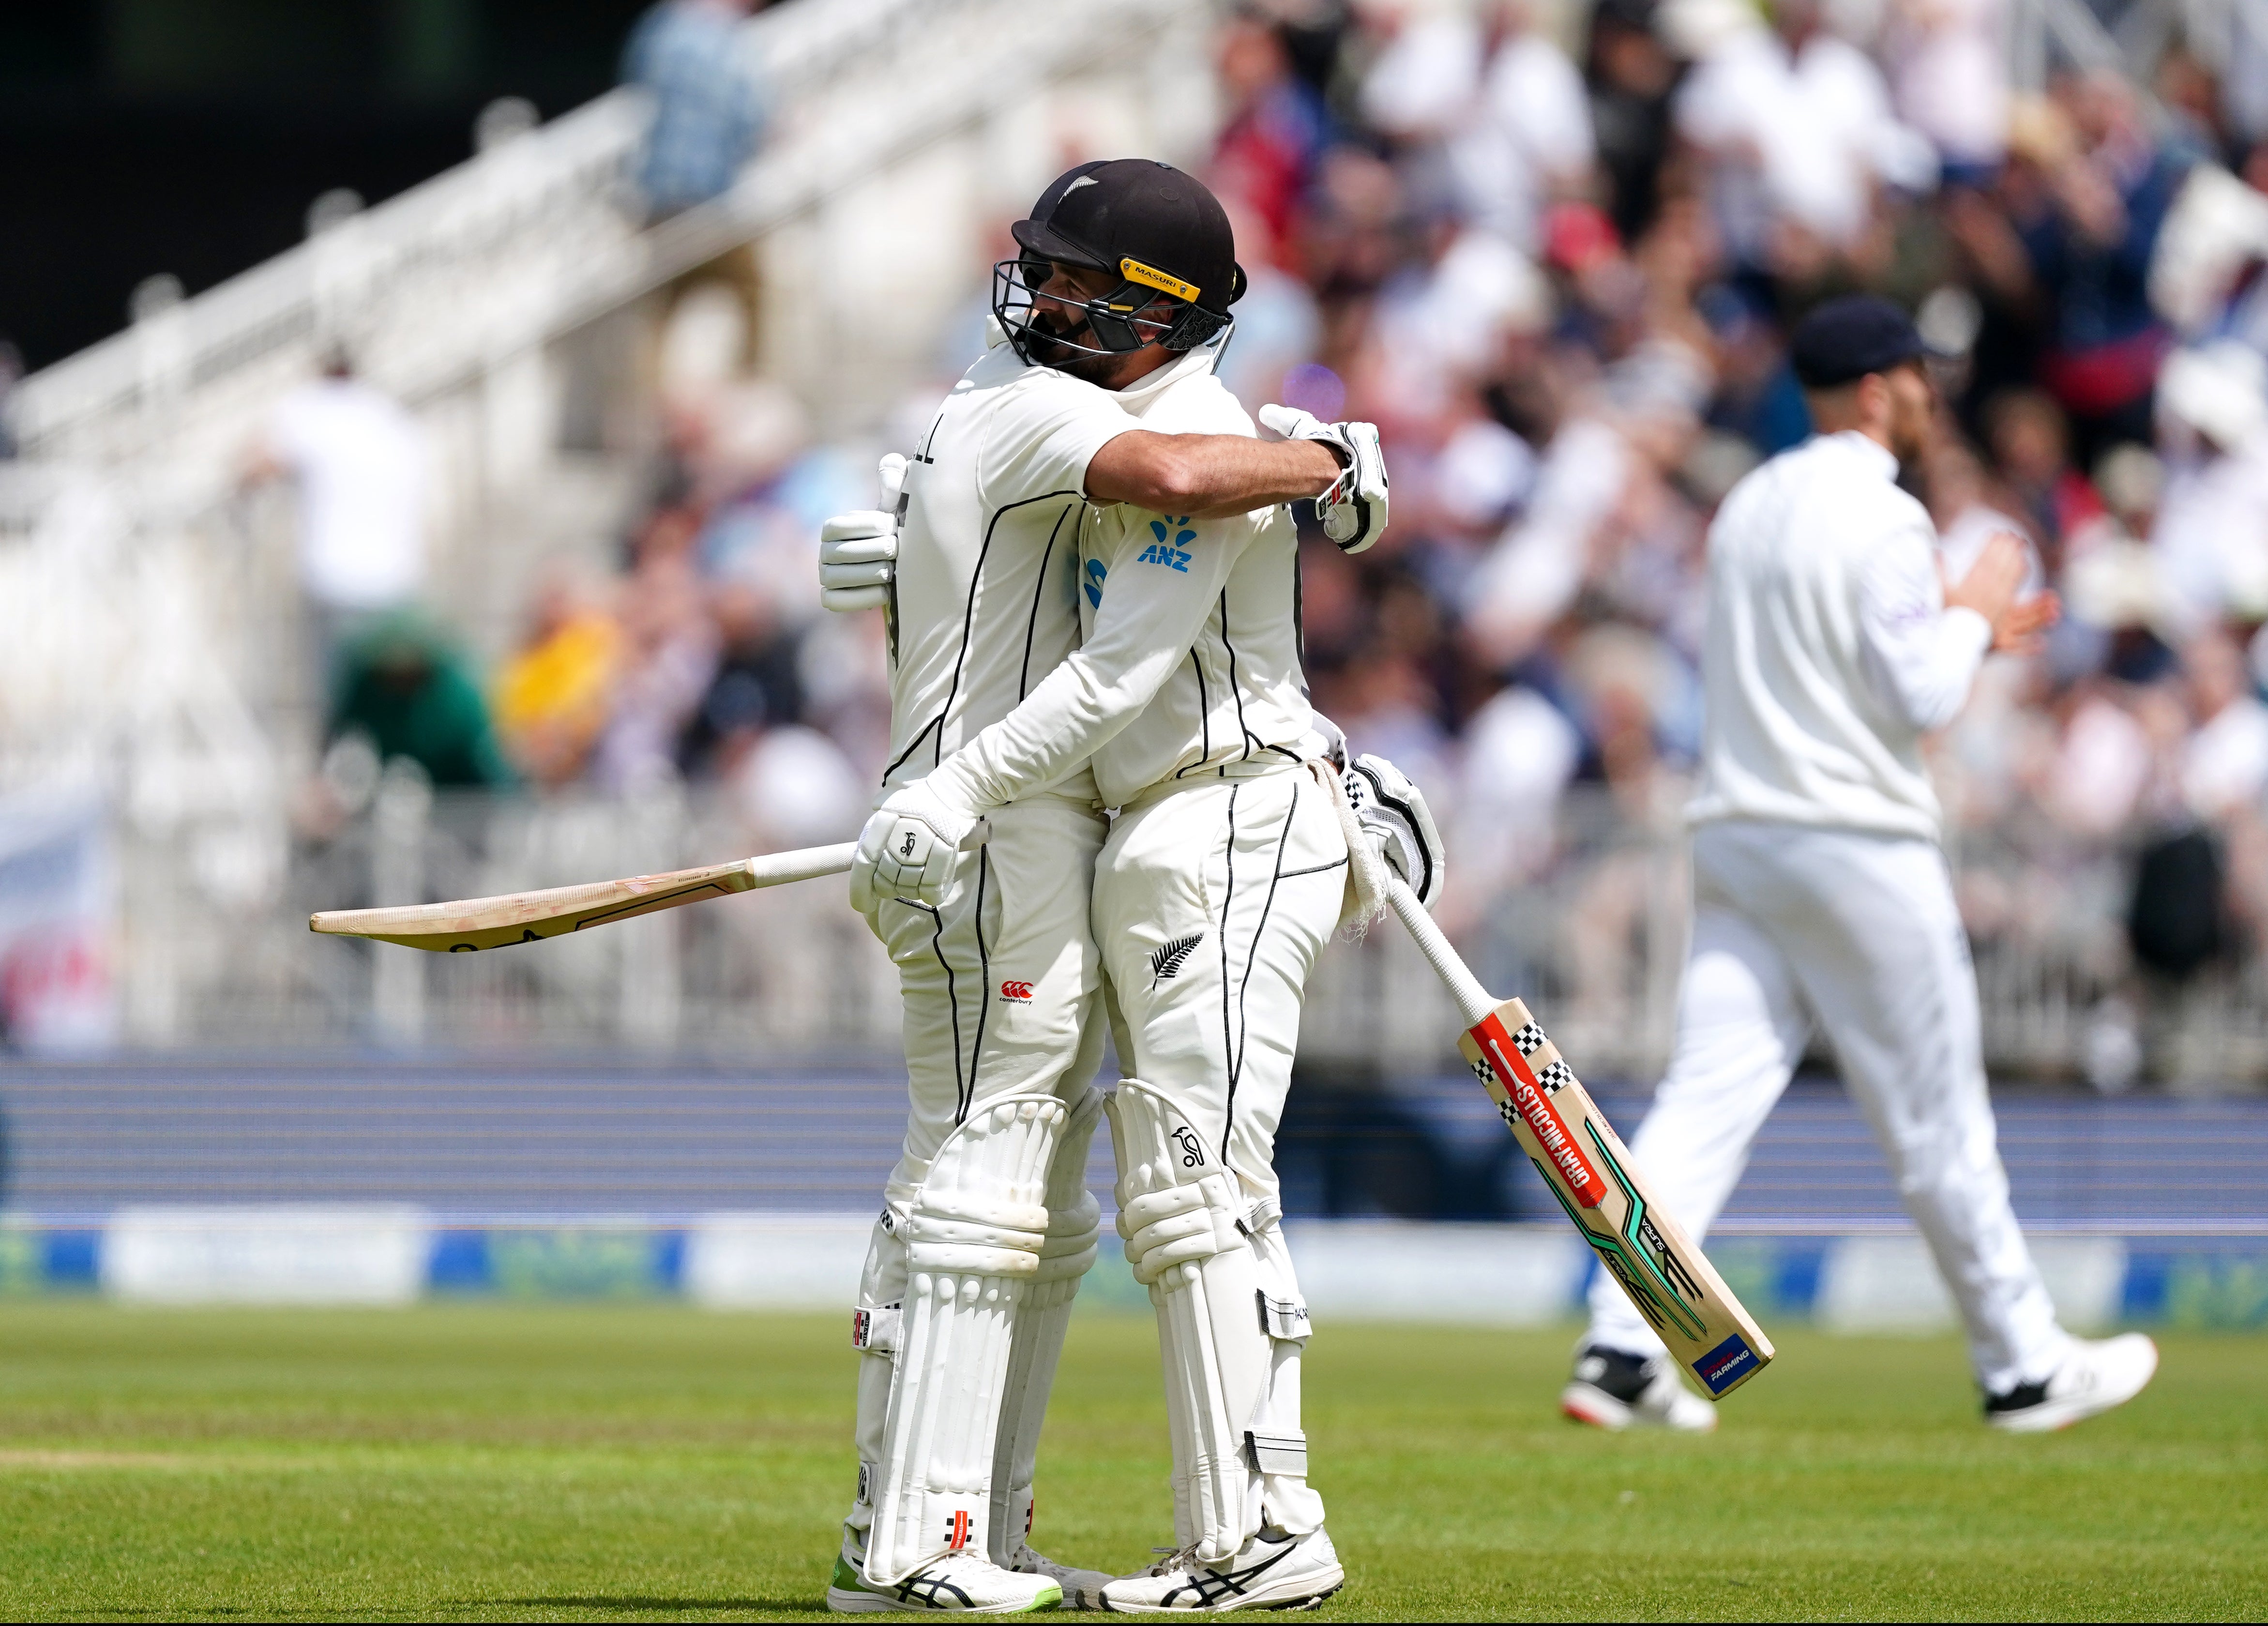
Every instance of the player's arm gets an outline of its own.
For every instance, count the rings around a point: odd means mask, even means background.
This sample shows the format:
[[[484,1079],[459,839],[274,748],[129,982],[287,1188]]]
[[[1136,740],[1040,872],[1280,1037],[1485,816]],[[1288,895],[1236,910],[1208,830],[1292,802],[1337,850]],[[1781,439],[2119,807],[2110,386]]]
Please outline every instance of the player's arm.
[[[1223,434],[1171,434],[1131,429],[1099,449],[1086,473],[1086,495],[1097,506],[1127,504],[1150,512],[1211,518],[1319,497],[1338,481],[1344,465],[1322,442],[1306,440],[1264,442],[1248,436]]]
[[[1170,434],[1128,429],[1104,442],[1086,467],[1085,496],[1101,507],[1124,504],[1154,513],[1187,515],[1197,519],[1224,519],[1299,500],[1323,497],[1340,482],[1346,467],[1324,438],[1296,438],[1273,442],[1226,434]],[[846,611],[881,607],[888,603],[896,556],[896,499],[907,460],[894,453],[882,460],[882,508],[837,515],[825,521],[821,536],[821,602],[829,610]]]
[[[1324,423],[1297,408],[1263,407],[1259,417],[1285,439],[1271,443],[1241,435],[1167,434],[1135,430],[1118,435],[1097,451],[1086,469],[1085,492],[1098,505],[1126,504],[1152,512],[1218,519],[1300,500],[1316,500],[1324,532],[1344,552],[1359,554],[1379,541],[1388,524],[1388,476],[1376,426],[1362,422]]]
[[[902,786],[883,801],[862,833],[851,879],[852,903],[864,910],[876,893],[937,903],[950,875],[951,859],[985,812],[1062,783],[1139,714],[1185,659],[1245,545],[1258,531],[1262,519],[1242,514],[1215,520],[1160,518],[1133,528],[1108,565],[1103,597],[1090,636],[1006,716],[989,726],[923,778]]]
[[[1910,727],[1925,732],[1948,725],[1963,705],[1984,655],[1992,649],[2026,649],[2056,616],[2052,594],[2018,600],[2025,564],[2021,541],[2006,533],[1992,538],[1962,581],[1948,588],[1941,580],[1932,536],[1919,522],[1896,528],[1872,554],[1859,582],[1859,606],[1862,651],[1867,674],[1879,700]]]
[[[1271,443],[1234,434],[1168,434],[1133,428],[1108,393],[1062,378],[1032,389],[1005,424],[1031,489],[1079,489],[1097,506],[1127,505],[1153,513],[1220,520],[1296,501],[1314,499],[1326,535],[1348,554],[1361,553],[1382,537],[1388,521],[1388,478],[1378,430],[1366,422],[1324,423],[1300,410],[1270,405],[1260,416],[1284,439]],[[821,528],[821,600],[827,608],[846,612],[889,603],[895,567],[898,492],[907,460],[895,454],[883,460],[883,506],[832,517]]]

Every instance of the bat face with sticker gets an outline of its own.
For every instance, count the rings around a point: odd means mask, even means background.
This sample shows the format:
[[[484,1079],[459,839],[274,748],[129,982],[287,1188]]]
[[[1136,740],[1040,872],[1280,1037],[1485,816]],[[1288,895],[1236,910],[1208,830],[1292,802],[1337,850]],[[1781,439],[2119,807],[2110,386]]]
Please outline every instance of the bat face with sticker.
[[[1461,1052],[1557,1203],[1611,1277],[1683,1365],[1713,1399],[1720,1399],[1762,1371],[1775,1355],[1772,1343],[1678,1224],[1657,1202],[1619,1137],[1520,999],[1496,1004],[1476,980],[1405,881],[1397,875],[1388,882],[1392,905],[1456,998],[1469,1026],[1458,1041]]]

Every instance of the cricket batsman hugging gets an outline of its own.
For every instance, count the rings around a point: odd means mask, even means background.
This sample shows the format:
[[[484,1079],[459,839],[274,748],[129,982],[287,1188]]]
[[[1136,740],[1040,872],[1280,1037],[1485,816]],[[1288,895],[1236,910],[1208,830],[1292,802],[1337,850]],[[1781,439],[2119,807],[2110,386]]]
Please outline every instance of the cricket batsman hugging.
[[[1308,1475],[1298,1382],[1308,1320],[1280,1232],[1272,1156],[1309,967],[1350,906],[1376,909],[1381,866],[1359,839],[1350,887],[1350,809],[1298,662],[1296,537],[1285,504],[1314,497],[1343,547],[1367,547],[1385,528],[1387,485],[1375,430],[1270,408],[1283,441],[1265,442],[1213,372],[1243,281],[1223,210],[1194,178],[1147,159],[1086,164],[1058,179],[1014,231],[1022,253],[995,268],[992,344],[955,386],[909,460],[886,464],[884,509],[831,519],[822,535],[822,588],[830,608],[884,610],[893,647],[893,760],[852,872],[851,895],[901,968],[910,1101],[903,1154],[887,1185],[858,1300],[859,1482],[828,1597],[835,1610],[1213,1609],[1314,1602],[1344,1583]],[[1126,1578],[1057,1563],[1030,1546],[1036,1443],[1075,1293],[1099,1247],[1099,1203],[1083,1187],[1089,1141],[1107,1109],[1119,1161],[1119,1231],[1158,1313],[1174,1468],[1172,1556]],[[1108,1100],[1091,1084],[1108,1019],[1128,1077]]]

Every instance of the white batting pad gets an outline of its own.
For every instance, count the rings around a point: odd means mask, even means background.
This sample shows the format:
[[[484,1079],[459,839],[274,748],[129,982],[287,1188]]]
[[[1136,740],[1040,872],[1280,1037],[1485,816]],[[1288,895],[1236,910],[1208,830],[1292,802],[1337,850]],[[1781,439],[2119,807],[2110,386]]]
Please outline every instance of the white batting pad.
[[[1177,1546],[1194,1547],[1198,1562],[1217,1562],[1234,1555],[1260,1527],[1259,1480],[1247,1464],[1246,1438],[1269,1386],[1271,1342],[1261,1323],[1261,1274],[1243,1226],[1243,1207],[1235,1181],[1191,1127],[1191,1117],[1165,1090],[1125,1078],[1109,1103],[1118,1162],[1119,1227],[1135,1277],[1148,1286],[1158,1316],[1173,1453]]]
[[[1011,1328],[1022,1296],[1039,1274],[1049,1218],[1044,1202],[1050,1158],[1068,1112],[1053,1096],[1018,1094],[987,1103],[946,1138],[901,1228],[906,1274],[887,1411],[875,1467],[866,1472],[873,1515],[865,1565],[869,1582],[890,1586],[942,1553],[987,1551],[996,1434],[1009,1357]]]
[[[996,1562],[1009,1563],[1031,1530],[1036,1451],[1052,1385],[1079,1283],[1097,1257],[1101,1207],[1084,1182],[1092,1136],[1103,1111],[1104,1093],[1089,1085],[1071,1110],[1053,1154],[1046,1185],[1047,1225],[1037,1273],[1025,1288],[1012,1324],[1009,1360],[992,1471],[991,1554]]]

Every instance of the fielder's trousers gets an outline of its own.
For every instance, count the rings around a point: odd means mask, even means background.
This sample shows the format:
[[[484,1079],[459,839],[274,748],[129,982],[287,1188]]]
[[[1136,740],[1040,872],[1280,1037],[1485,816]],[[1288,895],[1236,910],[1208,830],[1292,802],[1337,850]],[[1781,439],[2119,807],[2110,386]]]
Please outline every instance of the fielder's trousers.
[[[1992,1393],[2047,1378],[2069,1348],[2012,1210],[1986,1090],[1975,975],[1942,856],[1933,842],[1755,821],[1704,825],[1694,835],[1695,923],[1680,994],[1674,1056],[1631,1148],[1664,1205],[1699,1240],[1714,1222],[1744,1170],[1754,1139],[1803,1054],[1815,1021],[1830,1041],[1846,1083],[1886,1156],[1901,1196],[1960,1308],[1977,1380]],[[1651,1354],[1663,1346],[1613,1281],[1601,1272],[1591,1287],[1591,1341],[1632,1353]]]

